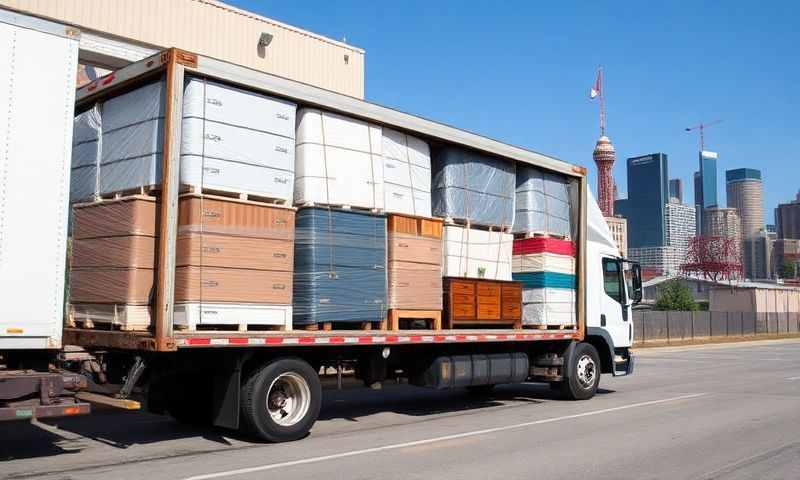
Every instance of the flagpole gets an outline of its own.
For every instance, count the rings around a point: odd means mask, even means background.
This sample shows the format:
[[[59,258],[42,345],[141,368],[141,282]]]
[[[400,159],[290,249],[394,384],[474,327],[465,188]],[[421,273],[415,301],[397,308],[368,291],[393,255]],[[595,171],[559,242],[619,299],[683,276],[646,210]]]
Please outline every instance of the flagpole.
[[[604,96],[603,77],[603,67],[599,65],[598,70],[599,81],[600,90],[599,88],[600,106],[600,130],[601,136],[605,136],[605,125],[606,121],[605,108]]]

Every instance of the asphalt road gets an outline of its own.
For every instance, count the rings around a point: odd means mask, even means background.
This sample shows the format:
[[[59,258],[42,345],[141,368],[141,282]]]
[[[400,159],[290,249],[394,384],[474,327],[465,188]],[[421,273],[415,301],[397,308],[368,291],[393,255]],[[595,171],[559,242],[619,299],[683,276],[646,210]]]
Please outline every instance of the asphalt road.
[[[405,386],[388,387],[381,391],[359,390],[328,393],[321,418],[307,439],[291,444],[261,444],[222,429],[183,427],[168,418],[145,414],[102,411],[88,417],[56,420],[38,424],[0,424],[0,478],[102,479],[145,478],[149,480],[193,478],[246,479],[463,479],[599,478],[620,479],[800,479],[800,341],[792,340],[702,347],[651,349],[639,352],[636,375],[628,378],[602,377],[600,395],[587,402],[556,401],[544,385],[519,385],[500,388],[490,398],[476,399],[463,392],[439,392]]]

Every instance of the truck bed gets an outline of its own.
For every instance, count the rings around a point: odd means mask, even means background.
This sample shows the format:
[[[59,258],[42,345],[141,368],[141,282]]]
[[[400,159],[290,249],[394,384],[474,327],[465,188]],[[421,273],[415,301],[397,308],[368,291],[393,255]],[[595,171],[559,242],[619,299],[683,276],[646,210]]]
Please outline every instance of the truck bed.
[[[521,342],[555,340],[582,339],[582,332],[577,329],[553,330],[523,329],[452,329],[448,330],[409,330],[389,331],[385,330],[281,331],[262,331],[240,332],[224,331],[182,332],[176,331],[173,337],[175,349],[211,347],[282,347],[301,346],[376,345],[506,342]],[[148,349],[147,344],[153,340],[153,336],[146,332],[127,332],[66,328],[64,332],[66,344],[127,349]]]

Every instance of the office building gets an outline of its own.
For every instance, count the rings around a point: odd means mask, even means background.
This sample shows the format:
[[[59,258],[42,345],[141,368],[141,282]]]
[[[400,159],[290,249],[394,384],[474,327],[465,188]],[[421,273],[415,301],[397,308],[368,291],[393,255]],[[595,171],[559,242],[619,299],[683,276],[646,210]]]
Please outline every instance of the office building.
[[[656,247],[628,248],[628,258],[641,264],[643,269],[652,272],[657,276],[668,275],[677,275],[680,270],[680,265],[684,263],[686,257],[685,250],[678,247],[670,246],[660,246]]]
[[[766,279],[771,278],[774,239],[767,231],[762,229],[755,235],[747,239],[743,239],[742,254],[746,278],[753,279]]]
[[[697,207],[697,218],[696,227],[697,231],[702,231],[702,227],[705,223],[703,218],[705,214],[706,209],[719,206],[717,192],[717,169],[718,153],[709,151],[701,151],[699,154],[699,171],[695,173],[694,181],[695,191],[695,203]]]
[[[712,207],[706,209],[703,215],[704,222],[703,229],[703,234],[709,236],[722,236],[736,239],[741,243],[741,223],[738,210],[734,208],[728,208]]]
[[[665,207],[668,202],[668,162],[667,155],[662,153],[651,154],[627,159],[627,185],[628,195],[627,199],[617,201],[615,205],[616,212],[626,218],[628,223],[628,248],[656,247],[666,245]]]
[[[628,248],[627,243],[627,220],[619,216],[614,217],[605,217],[606,221],[613,238],[616,243],[620,253],[623,258],[627,257]]]
[[[779,204],[775,211],[776,231],[778,239],[800,239],[800,192],[798,192],[796,199],[789,203]]]
[[[678,200],[678,203],[683,203],[683,189],[682,180],[678,178],[674,179],[669,179],[669,195],[670,199],[674,198]]]
[[[740,168],[726,171],[727,206],[738,210],[741,223],[743,266],[746,278],[768,278],[764,267],[767,261],[764,257],[768,249],[766,237],[759,234],[765,230],[763,203],[763,187],[760,169]]]

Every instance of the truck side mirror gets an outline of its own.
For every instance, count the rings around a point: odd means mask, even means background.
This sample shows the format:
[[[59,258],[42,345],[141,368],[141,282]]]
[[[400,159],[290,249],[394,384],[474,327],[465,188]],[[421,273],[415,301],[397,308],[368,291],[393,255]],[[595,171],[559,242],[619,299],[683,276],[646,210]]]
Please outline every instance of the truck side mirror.
[[[633,288],[632,297],[634,304],[639,304],[642,300],[643,293],[642,290],[641,267],[638,263],[633,263],[632,268],[633,277],[632,280],[632,284]]]

